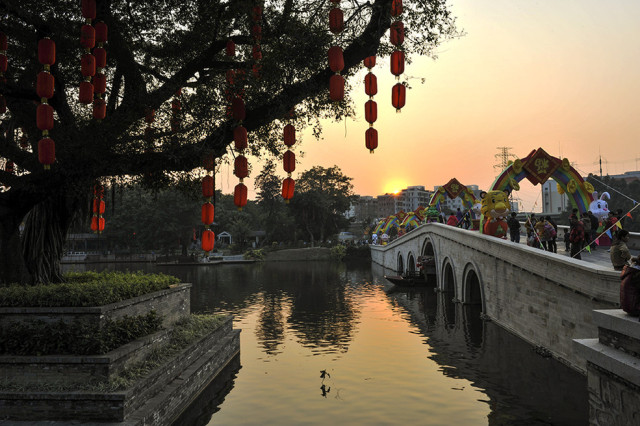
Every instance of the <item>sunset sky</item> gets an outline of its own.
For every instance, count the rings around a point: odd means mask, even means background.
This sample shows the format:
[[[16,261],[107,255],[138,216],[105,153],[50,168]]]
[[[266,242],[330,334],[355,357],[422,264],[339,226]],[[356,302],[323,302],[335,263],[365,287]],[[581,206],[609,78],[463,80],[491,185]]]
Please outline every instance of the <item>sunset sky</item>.
[[[391,105],[391,87],[394,83],[387,61],[379,61],[373,71],[378,77],[378,116],[379,148],[371,155],[364,145],[364,133],[369,124],[364,121],[364,103],[367,99],[362,83],[355,86],[359,117],[339,122],[325,122],[323,140],[316,140],[309,134],[302,134],[302,146],[296,145],[299,162],[293,177],[315,165],[340,167],[345,175],[352,177],[356,194],[375,196],[414,185],[423,185],[430,190],[454,177],[464,184],[476,184],[486,190],[495,179],[498,147],[509,147],[514,156],[523,157],[540,146],[552,155],[569,159],[578,171],[599,173],[597,162],[601,154],[604,174],[617,174],[638,169],[640,158],[640,35],[637,26],[640,21],[640,2],[636,0],[618,0],[611,2],[599,0],[451,0],[451,8],[464,35],[439,47],[437,59],[421,57],[406,66],[403,77],[413,86],[407,93],[407,104],[399,115]],[[539,189],[524,181],[519,195],[524,210],[540,210]],[[223,193],[232,192],[237,180],[229,171],[223,169],[221,178]],[[364,70],[354,77],[360,82],[366,74]],[[305,151],[304,159],[299,158],[299,150]],[[251,175],[257,175],[261,167],[256,167]],[[253,180],[248,178],[248,187],[252,190]]]

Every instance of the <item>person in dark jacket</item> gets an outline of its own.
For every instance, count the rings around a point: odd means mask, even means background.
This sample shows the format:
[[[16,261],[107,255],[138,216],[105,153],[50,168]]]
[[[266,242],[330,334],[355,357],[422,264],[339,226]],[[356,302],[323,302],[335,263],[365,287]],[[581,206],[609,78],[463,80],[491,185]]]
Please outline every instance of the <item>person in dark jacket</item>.
[[[581,259],[580,251],[582,250],[584,241],[584,230],[582,222],[577,218],[577,215],[573,214],[571,216],[570,227],[571,229],[569,238],[571,245],[571,257],[577,259]]]
[[[556,223],[554,222],[550,216],[546,216],[545,219],[553,228],[554,230],[551,234],[551,235],[547,242],[548,251],[555,253],[557,253],[557,233],[558,227]]]
[[[594,249],[595,251],[597,246],[595,242],[599,225],[599,221],[597,217],[590,211],[588,211],[587,214],[589,219],[591,223],[590,233],[589,240],[591,241],[591,245],[590,247],[593,252]]]
[[[509,229],[511,242],[520,243],[520,230],[521,226],[519,221],[516,218],[516,212],[512,212],[507,222]]]

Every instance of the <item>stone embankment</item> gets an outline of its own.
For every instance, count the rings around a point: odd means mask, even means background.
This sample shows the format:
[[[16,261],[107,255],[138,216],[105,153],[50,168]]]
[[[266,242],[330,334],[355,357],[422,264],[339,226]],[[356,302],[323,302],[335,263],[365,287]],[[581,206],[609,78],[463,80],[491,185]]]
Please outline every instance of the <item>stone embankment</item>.
[[[313,248],[291,249],[272,252],[268,252],[265,257],[265,261],[306,261],[329,260],[331,259],[330,249],[325,247],[315,247]]]

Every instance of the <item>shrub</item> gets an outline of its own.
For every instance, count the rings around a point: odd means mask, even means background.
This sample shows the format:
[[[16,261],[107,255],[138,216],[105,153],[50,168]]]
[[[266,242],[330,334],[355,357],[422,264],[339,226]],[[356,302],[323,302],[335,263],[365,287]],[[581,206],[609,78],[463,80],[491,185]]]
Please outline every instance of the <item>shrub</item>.
[[[345,246],[341,244],[340,244],[333,246],[330,250],[330,256],[336,260],[341,260],[345,257],[347,250]]]
[[[65,283],[30,286],[22,286],[15,284],[0,288],[0,307],[81,307],[106,305],[164,289],[180,282],[178,278],[162,274],[153,274],[114,272],[84,272],[65,274]]]
[[[255,260],[260,261],[264,260],[265,254],[263,249],[249,249],[243,254],[243,258],[249,260]]]

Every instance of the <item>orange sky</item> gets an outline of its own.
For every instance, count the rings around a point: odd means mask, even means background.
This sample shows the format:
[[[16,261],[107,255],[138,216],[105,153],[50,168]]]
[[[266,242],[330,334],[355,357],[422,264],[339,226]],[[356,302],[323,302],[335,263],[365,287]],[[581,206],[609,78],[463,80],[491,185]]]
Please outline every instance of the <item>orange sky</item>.
[[[316,140],[309,134],[299,135],[303,145],[295,144],[299,162],[293,177],[315,165],[327,167],[338,165],[345,175],[352,177],[356,194],[377,195],[415,185],[423,185],[430,189],[455,177],[464,184],[477,184],[484,190],[494,181],[497,147],[510,147],[513,154],[521,158],[539,146],[554,156],[567,157],[582,173],[598,172],[597,159],[602,155],[603,173],[616,174],[637,169],[640,162],[640,126],[638,118],[640,94],[640,2],[636,0],[603,1],[599,0],[452,0],[451,7],[464,36],[441,45],[436,60],[422,57],[407,65],[402,80],[408,79],[413,88],[407,92],[407,104],[399,115],[391,105],[391,87],[394,83],[386,61],[379,61],[373,71],[378,77],[378,117],[379,147],[373,155],[364,146],[364,133],[369,124],[364,121],[363,106],[367,98],[362,84],[355,84],[354,90],[361,91],[355,97],[359,115],[356,119],[325,123],[323,140]],[[539,188],[523,181],[519,194],[524,210],[539,210]],[[223,167],[221,179],[223,192],[232,192],[237,179]],[[252,199],[253,179],[246,179]],[[356,83],[364,78],[364,70],[355,77]],[[256,175],[262,167],[255,167],[252,175]]]

